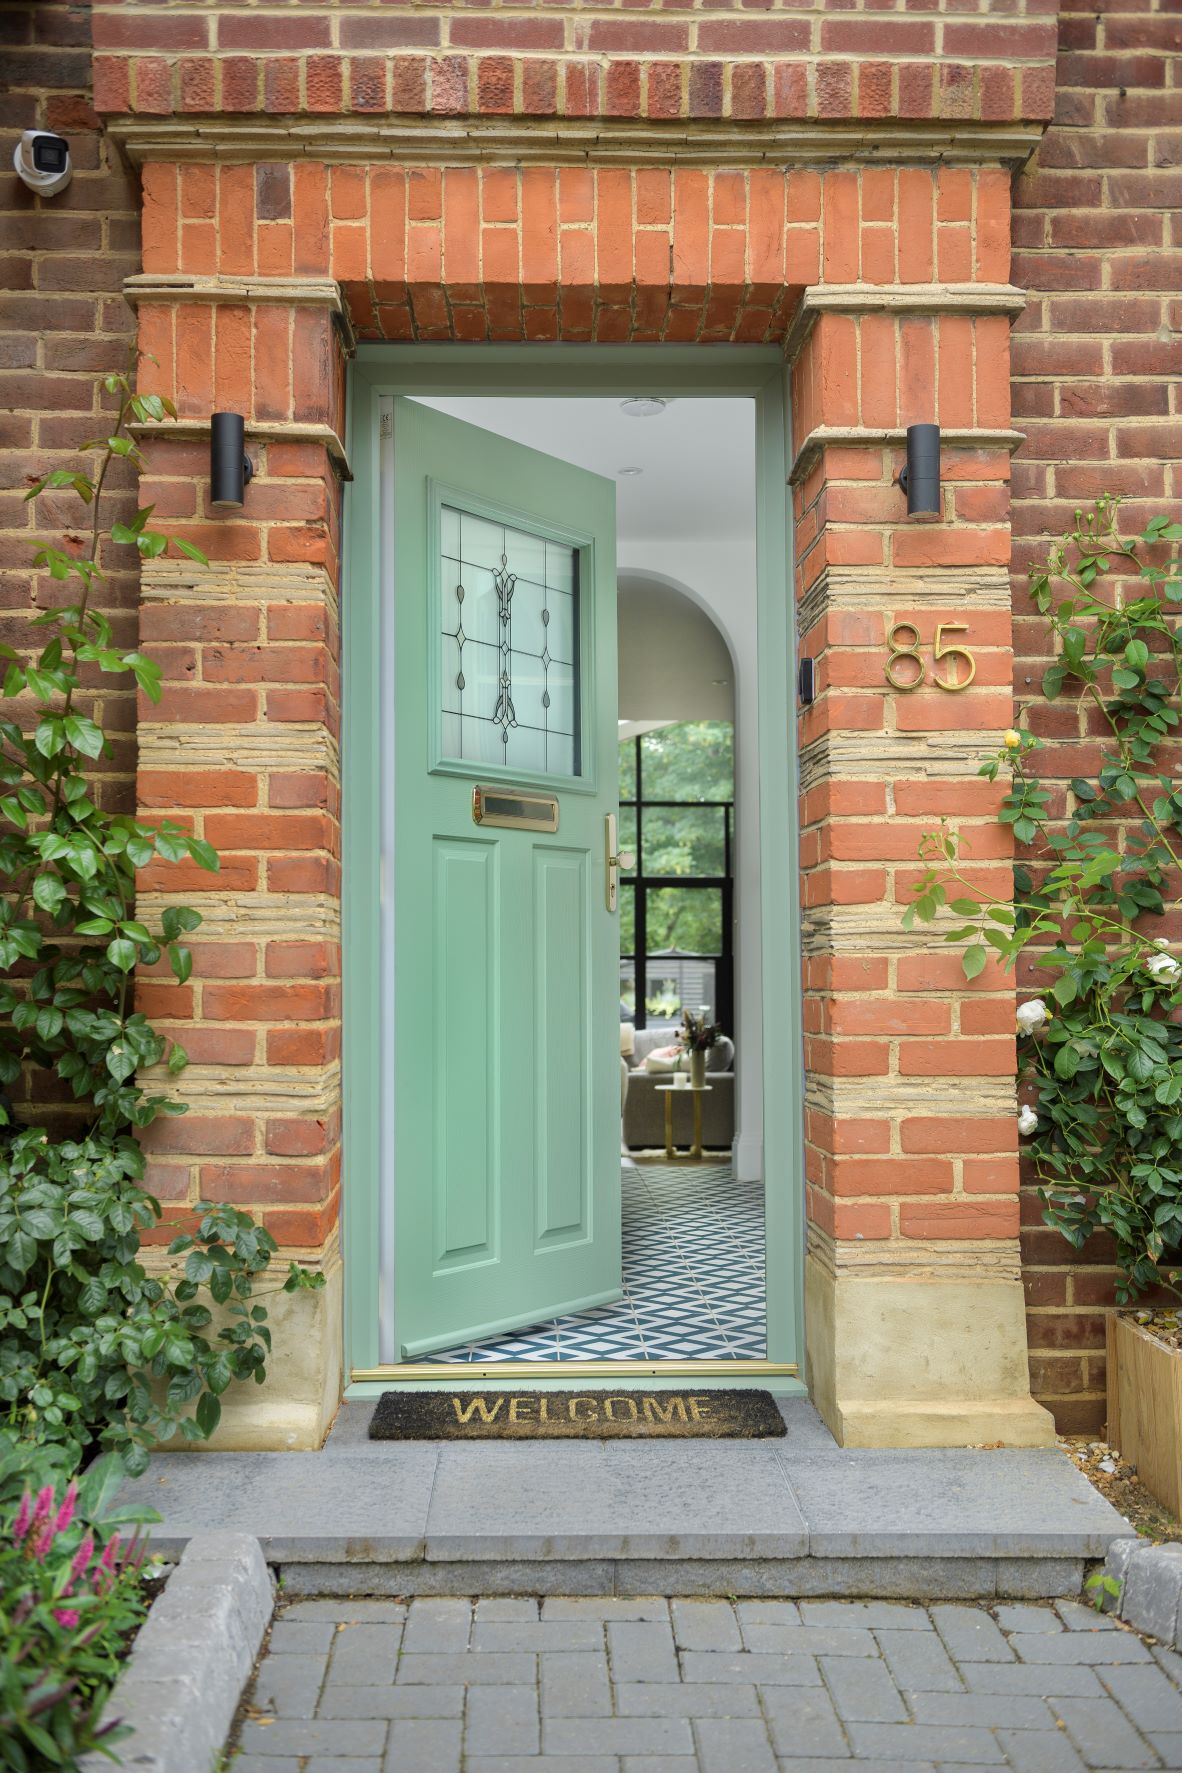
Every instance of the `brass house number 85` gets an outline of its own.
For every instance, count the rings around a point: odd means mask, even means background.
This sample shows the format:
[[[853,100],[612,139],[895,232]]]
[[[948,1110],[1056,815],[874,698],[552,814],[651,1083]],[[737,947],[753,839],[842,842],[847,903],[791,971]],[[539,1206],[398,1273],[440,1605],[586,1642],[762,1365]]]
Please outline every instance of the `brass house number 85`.
[[[901,621],[889,627],[886,638],[889,654],[884,670],[885,679],[897,692],[910,692],[920,689],[927,680],[928,668],[921,654],[923,644],[918,627],[914,623]],[[931,680],[937,688],[950,692],[964,691],[974,681],[977,667],[974,654],[962,645],[946,643],[945,635],[968,631],[967,624],[942,623],[935,627],[932,649],[933,666]],[[933,667],[942,660],[948,660],[950,676],[941,676]]]

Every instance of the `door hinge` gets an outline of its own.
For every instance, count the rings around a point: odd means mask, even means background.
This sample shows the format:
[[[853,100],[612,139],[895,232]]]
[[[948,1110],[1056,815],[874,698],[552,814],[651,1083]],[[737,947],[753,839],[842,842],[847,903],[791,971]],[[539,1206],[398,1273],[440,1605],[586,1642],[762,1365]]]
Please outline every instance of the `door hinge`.
[[[387,439],[392,438],[393,426],[393,412],[387,410],[380,413],[380,438]]]

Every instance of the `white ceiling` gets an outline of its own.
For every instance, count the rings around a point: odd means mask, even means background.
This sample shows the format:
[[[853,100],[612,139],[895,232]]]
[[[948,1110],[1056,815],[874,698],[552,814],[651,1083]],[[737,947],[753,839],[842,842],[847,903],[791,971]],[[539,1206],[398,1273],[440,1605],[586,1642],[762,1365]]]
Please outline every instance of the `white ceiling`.
[[[734,398],[689,398],[672,400],[657,417],[634,418],[624,413],[617,398],[431,398],[421,403],[610,478],[617,486],[617,531],[620,541],[695,537],[750,542],[755,526],[755,439],[753,402]],[[643,469],[639,475],[621,477],[619,469],[630,466]]]

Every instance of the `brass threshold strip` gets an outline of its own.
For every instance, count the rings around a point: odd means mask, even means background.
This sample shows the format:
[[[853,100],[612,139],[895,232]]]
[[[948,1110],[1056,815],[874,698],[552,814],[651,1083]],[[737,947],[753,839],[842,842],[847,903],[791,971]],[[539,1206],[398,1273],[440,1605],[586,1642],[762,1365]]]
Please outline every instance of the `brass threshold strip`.
[[[603,1379],[641,1377],[676,1379],[732,1376],[799,1377],[799,1365],[761,1360],[719,1359],[688,1361],[640,1361],[618,1360],[580,1361],[507,1361],[488,1364],[462,1362],[448,1363],[407,1362],[352,1370],[351,1383],[414,1379],[437,1379],[451,1384],[472,1380],[505,1382],[540,1378]]]

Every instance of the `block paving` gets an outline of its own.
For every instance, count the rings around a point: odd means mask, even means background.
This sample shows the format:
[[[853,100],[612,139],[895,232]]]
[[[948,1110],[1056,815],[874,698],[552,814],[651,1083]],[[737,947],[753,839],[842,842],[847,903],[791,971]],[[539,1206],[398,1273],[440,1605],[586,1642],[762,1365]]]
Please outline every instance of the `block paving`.
[[[447,1597],[398,1601],[302,1600],[280,1609],[236,1726],[233,1773],[506,1773],[551,1767],[558,1773],[819,1773],[854,1765],[928,1773],[995,1767],[1022,1773],[1117,1773],[1118,1769],[1182,1768],[1182,1658],[1078,1603],[985,1605],[836,1601]]]

